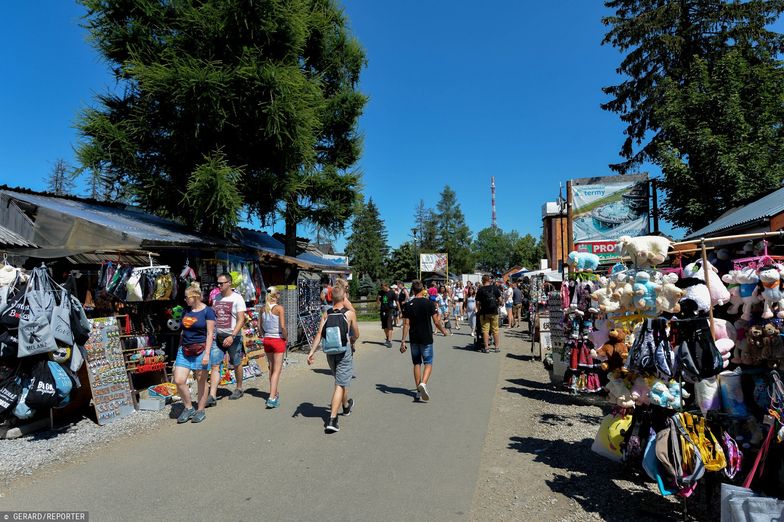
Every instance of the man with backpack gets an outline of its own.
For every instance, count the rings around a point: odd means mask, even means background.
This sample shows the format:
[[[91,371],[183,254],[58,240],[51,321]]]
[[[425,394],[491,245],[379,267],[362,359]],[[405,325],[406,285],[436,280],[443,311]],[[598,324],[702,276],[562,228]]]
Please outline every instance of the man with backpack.
[[[500,352],[499,315],[499,306],[504,306],[503,295],[499,287],[493,283],[489,275],[486,274],[482,276],[482,285],[477,291],[476,297],[477,311],[481,327],[483,342],[484,340],[483,353],[488,353],[489,339],[489,335],[493,334],[495,348],[494,352]]]
[[[391,338],[393,329],[393,313],[397,308],[397,298],[395,294],[390,288],[389,284],[385,282],[381,284],[381,288],[378,293],[376,302],[379,306],[381,324],[385,334],[385,346],[389,348],[392,346]]]
[[[433,333],[431,325],[431,321],[442,334],[446,335],[446,331],[443,326],[435,303],[429,299],[421,281],[416,280],[412,282],[411,291],[412,299],[405,304],[402,311],[403,319],[403,332],[401,341],[400,352],[404,354],[407,349],[406,344],[406,338],[410,336],[411,353],[416,391],[416,400],[428,401],[430,398],[427,383],[432,372],[433,356]]]
[[[338,410],[342,404],[343,416],[349,416],[354,406],[354,400],[348,398],[348,389],[351,383],[353,372],[353,358],[354,346],[359,336],[359,331],[355,313],[344,306],[345,290],[341,287],[337,286],[332,288],[332,296],[333,306],[324,312],[310,351],[307,357],[307,364],[312,365],[316,350],[320,347],[327,357],[327,361],[335,379],[335,386],[331,402],[331,410],[329,419],[325,427],[326,433],[333,433],[339,431],[338,420]]]

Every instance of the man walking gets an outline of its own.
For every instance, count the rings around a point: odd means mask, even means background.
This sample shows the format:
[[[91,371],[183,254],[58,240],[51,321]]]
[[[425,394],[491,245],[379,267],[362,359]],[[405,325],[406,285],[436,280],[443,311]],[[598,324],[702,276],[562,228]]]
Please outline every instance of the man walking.
[[[488,353],[489,341],[489,335],[493,335],[495,348],[494,352],[500,352],[499,313],[499,306],[504,306],[502,293],[499,287],[492,283],[490,276],[486,274],[482,276],[482,285],[477,291],[476,297],[477,311],[479,317],[484,345],[482,352]]]
[[[420,280],[416,280],[412,283],[411,290],[412,299],[406,303],[402,310],[403,320],[403,331],[400,348],[401,354],[406,352],[406,338],[410,336],[410,343],[415,385],[417,392],[415,400],[429,401],[430,397],[427,383],[432,372],[433,356],[433,333],[431,325],[431,321],[442,334],[446,335],[446,331],[443,326],[435,303],[429,299]]]
[[[523,294],[519,287],[519,283],[513,281],[512,285],[513,295],[513,314],[514,322],[517,327],[520,327],[522,323]]]
[[[395,310],[397,306],[396,296],[387,283],[383,283],[377,297],[377,304],[379,304],[380,318],[383,329],[386,337],[385,346],[388,348],[392,346],[391,338],[393,327],[393,310]]]
[[[218,348],[229,355],[230,362],[234,367],[236,382],[236,389],[228,399],[232,400],[239,399],[243,394],[242,386],[243,382],[243,369],[242,362],[243,356],[241,331],[245,323],[246,309],[244,298],[233,290],[233,279],[229,273],[222,273],[217,277],[220,293],[214,299],[212,307],[216,316],[216,339]],[[215,399],[220,378],[218,366],[213,366],[210,381],[210,396],[208,400],[208,405],[215,405]]]

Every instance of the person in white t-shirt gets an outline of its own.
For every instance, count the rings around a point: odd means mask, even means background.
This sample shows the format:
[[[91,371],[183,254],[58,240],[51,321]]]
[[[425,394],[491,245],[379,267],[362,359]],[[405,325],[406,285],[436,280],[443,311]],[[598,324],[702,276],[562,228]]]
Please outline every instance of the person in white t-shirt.
[[[216,346],[225,353],[228,352],[231,363],[234,367],[236,382],[236,389],[228,399],[232,400],[239,399],[243,394],[242,385],[243,381],[243,368],[242,364],[243,354],[242,331],[246,318],[246,306],[243,296],[233,291],[233,280],[231,274],[223,273],[216,278],[221,293],[216,296],[213,302],[212,307],[216,315]],[[213,366],[210,381],[210,397],[207,405],[214,405],[220,378],[218,366]]]

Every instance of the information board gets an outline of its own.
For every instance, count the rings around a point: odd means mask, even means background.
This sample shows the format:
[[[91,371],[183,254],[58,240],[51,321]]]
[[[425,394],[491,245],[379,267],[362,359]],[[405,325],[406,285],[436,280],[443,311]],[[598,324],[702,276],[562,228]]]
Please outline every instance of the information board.
[[[91,330],[89,338],[84,347],[87,355],[86,362],[96,416],[99,425],[104,425],[126,416],[135,411],[120,341],[120,331],[117,318],[113,317],[90,319]]]

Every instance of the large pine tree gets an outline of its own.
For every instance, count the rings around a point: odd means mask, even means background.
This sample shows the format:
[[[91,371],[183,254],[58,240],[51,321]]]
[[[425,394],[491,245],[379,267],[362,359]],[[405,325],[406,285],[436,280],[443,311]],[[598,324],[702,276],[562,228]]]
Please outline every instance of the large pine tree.
[[[471,233],[469,228],[466,224],[464,215],[460,207],[455,191],[446,185],[440,195],[439,201],[436,206],[436,239],[439,250],[448,254],[450,272],[459,274],[473,272],[473,261],[471,251]]]
[[[374,282],[385,276],[385,263],[389,250],[386,227],[371,197],[366,205],[362,205],[355,217],[352,224],[351,235],[347,238],[346,253],[349,259],[349,263],[356,277],[369,276]]]
[[[663,173],[662,187],[666,193],[665,217],[675,224],[692,230],[703,226],[742,200],[757,196],[776,186],[784,176],[784,77],[778,55],[784,48],[784,38],[766,27],[784,11],[784,0],[753,1],[699,0],[606,0],[605,5],[616,12],[602,20],[609,28],[604,40],[626,53],[617,72],[626,77],[621,83],[603,89],[612,98],[602,108],[618,113],[626,125],[626,138],[621,150],[624,161],[610,167],[625,173],[646,161],[658,165]]]
[[[359,157],[361,141],[355,127],[367,99],[356,88],[366,59],[358,41],[349,32],[345,16],[334,0],[133,0],[80,0],[87,8],[86,25],[95,46],[111,68],[121,88],[98,97],[98,105],[85,111],[77,125],[84,139],[77,153],[83,168],[99,173],[117,194],[128,193],[134,202],[153,212],[178,219],[205,231],[229,229],[246,210],[266,223],[281,217],[286,222],[287,254],[296,254],[296,225],[305,221],[332,232],[341,231],[351,214],[359,186],[359,174],[351,169]]]

